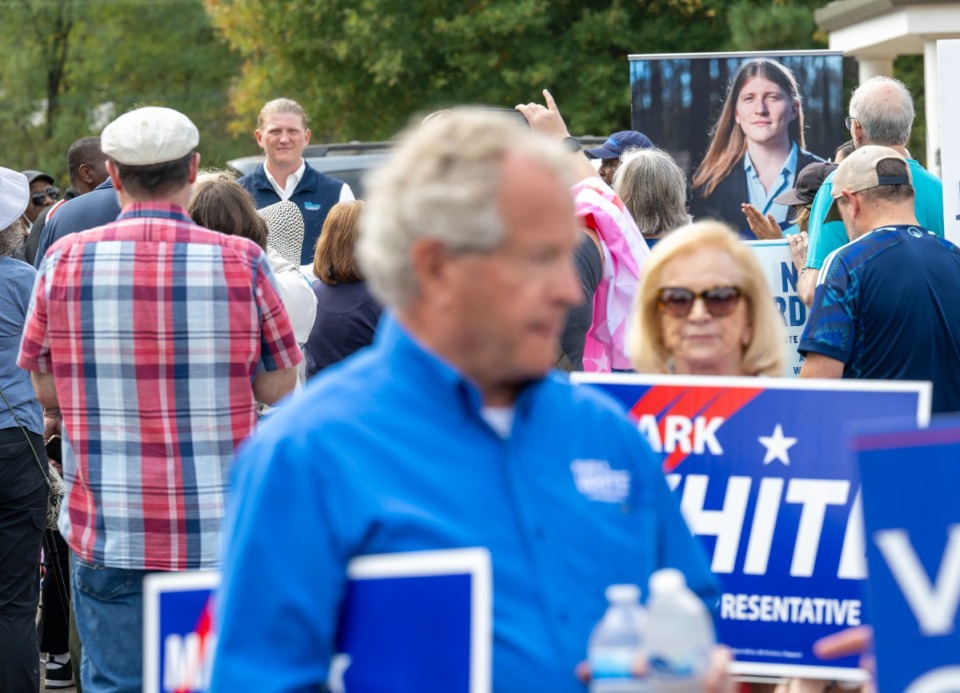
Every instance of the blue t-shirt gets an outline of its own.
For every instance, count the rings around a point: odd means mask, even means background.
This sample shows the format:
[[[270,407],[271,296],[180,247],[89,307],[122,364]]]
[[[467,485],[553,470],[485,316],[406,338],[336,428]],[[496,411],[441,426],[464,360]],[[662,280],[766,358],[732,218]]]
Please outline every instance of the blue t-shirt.
[[[827,258],[819,278],[814,300],[799,347],[801,354],[818,353],[845,363],[843,378],[905,380],[927,380],[933,382],[932,412],[960,411],[960,249],[923,228],[912,226],[889,226],[876,229],[837,250]]]
[[[503,438],[484,419],[480,391],[452,367],[420,346],[391,315],[383,314],[374,345],[321,373],[250,440],[238,455],[225,533],[226,551],[219,605],[219,633],[211,691],[307,691],[325,680],[338,634],[339,610],[345,594],[347,562],[362,555],[485,546],[491,554],[493,595],[492,634],[493,690],[584,692],[573,671],[584,657],[591,628],[605,611],[604,588],[617,582],[645,585],[651,572],[668,565],[684,571],[689,586],[712,605],[716,602],[717,586],[700,543],[690,534],[650,447],[619,406],[589,386],[574,386],[558,373],[528,384],[516,399],[510,436]]]
[[[829,174],[818,191],[812,204],[808,229],[809,241],[809,251],[806,266],[815,269],[821,269],[824,261],[830,253],[849,242],[845,226],[841,221],[823,222],[832,203],[832,184],[836,171]],[[907,159],[915,192],[915,214],[922,227],[932,231],[939,237],[944,238],[944,220],[942,182],[913,159]]]
[[[16,364],[26,316],[37,273],[35,269],[23,261],[5,256],[0,258],[0,304],[3,308],[0,312],[0,387],[16,414],[16,419],[5,402],[0,398],[0,429],[18,427],[17,418],[23,426],[32,432],[43,435],[44,429],[42,412],[28,373]]]

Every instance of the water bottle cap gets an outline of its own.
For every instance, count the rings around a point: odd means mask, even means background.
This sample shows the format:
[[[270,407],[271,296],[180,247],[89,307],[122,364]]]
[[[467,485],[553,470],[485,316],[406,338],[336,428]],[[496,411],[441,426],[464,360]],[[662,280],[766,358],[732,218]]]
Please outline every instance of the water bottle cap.
[[[605,593],[606,598],[609,603],[639,602],[641,591],[637,585],[631,584],[615,584],[607,587]]]
[[[649,586],[651,593],[657,593],[659,594],[681,590],[685,587],[686,583],[683,573],[678,570],[669,568],[659,570],[652,574],[649,580]]]

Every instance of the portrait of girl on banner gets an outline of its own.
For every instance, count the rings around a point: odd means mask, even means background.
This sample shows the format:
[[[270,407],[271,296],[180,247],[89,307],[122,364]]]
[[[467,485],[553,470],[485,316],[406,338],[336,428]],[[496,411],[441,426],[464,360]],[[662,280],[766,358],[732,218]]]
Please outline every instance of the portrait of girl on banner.
[[[751,237],[741,205],[750,203],[764,215],[771,214],[782,227],[788,226],[788,208],[773,201],[777,196],[793,188],[797,173],[807,165],[824,160],[805,149],[804,116],[799,87],[791,70],[777,61],[763,58],[744,61],[734,76],[718,119],[711,132],[711,140],[705,156],[692,176],[693,194],[691,210],[695,218],[716,218],[727,222]]]

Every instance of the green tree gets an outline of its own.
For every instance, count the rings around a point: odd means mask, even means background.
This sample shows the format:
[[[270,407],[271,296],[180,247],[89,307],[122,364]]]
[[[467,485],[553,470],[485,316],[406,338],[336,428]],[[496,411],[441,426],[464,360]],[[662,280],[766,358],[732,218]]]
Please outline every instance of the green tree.
[[[232,95],[235,131],[251,132],[257,111],[265,101],[282,95],[299,100],[311,115],[315,140],[390,138],[414,115],[456,104],[471,103],[505,107],[541,98],[540,89],[550,88],[576,133],[604,133],[630,124],[629,70],[627,57],[630,53],[716,50],[722,47],[728,35],[718,14],[724,4],[718,0],[668,0],[584,2],[569,0],[310,0],[295,3],[284,0],[204,0],[210,16],[242,58],[242,75]]]
[[[249,147],[227,131],[224,115],[229,85],[238,68],[236,59],[212,28],[200,0],[4,0],[4,30],[0,36],[0,90],[5,108],[0,113],[0,141],[4,142],[1,164],[15,169],[38,168],[54,173],[66,185],[65,154],[71,142],[80,137],[97,134],[112,117],[137,105],[164,105],[179,109],[192,118],[201,132],[201,151],[205,163],[222,163]]]

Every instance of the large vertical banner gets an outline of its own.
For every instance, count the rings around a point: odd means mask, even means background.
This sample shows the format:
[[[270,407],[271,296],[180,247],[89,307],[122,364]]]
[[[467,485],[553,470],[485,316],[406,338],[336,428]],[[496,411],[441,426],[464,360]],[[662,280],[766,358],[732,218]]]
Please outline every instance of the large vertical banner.
[[[922,431],[904,421],[901,426],[887,426],[854,436],[852,446],[859,463],[862,482],[869,571],[869,593],[873,609],[878,685],[879,691],[903,691],[907,693],[952,693],[960,690],[960,623],[960,502],[960,419],[953,417]]]
[[[956,88],[956,76],[960,70],[960,40],[937,40],[941,133],[941,166],[943,186],[943,201],[945,238],[955,244],[960,245],[960,130],[954,126],[960,119],[960,93]]]
[[[691,212],[698,218],[716,217],[749,235],[749,229],[739,204],[753,200],[786,224],[787,208],[767,200],[793,186],[794,175],[807,164],[831,157],[836,147],[849,137],[843,128],[842,53],[828,51],[629,55],[632,94],[632,129],[643,132],[659,147],[672,155],[692,182]],[[795,169],[790,175],[782,176],[783,166],[777,162],[792,163]],[[763,197],[768,210],[758,200]]]
[[[921,425],[929,418],[931,387],[929,383],[621,375],[573,374],[574,381],[598,387],[622,403],[656,452],[663,454],[663,468],[691,531],[702,539],[723,590],[717,614],[718,638],[735,652],[734,673],[848,680],[862,680],[855,657],[833,662],[820,661],[811,649],[816,639],[866,622],[861,592],[866,571],[859,474],[848,451],[846,426],[852,422],[907,416]]]

